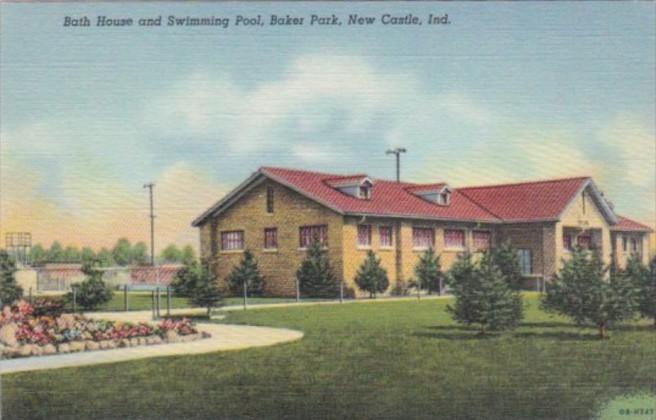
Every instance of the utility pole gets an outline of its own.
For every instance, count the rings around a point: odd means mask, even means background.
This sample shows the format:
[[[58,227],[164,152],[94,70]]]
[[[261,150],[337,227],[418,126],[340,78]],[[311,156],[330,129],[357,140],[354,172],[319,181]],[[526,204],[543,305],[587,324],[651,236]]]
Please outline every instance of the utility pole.
[[[402,153],[406,153],[407,150],[404,148],[398,148],[398,147],[394,149],[388,149],[386,152],[387,155],[394,154],[396,158],[396,181],[400,183],[400,154]]]
[[[144,184],[143,188],[149,188],[150,204],[150,214],[151,238],[151,266],[155,267],[154,243],[154,220],[156,216],[154,214],[153,191],[154,183],[148,183]]]

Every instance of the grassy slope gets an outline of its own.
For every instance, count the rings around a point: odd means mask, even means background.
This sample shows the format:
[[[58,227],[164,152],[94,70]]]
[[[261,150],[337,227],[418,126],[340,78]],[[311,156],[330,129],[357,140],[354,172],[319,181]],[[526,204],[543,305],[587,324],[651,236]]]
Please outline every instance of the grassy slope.
[[[637,389],[656,391],[656,332],[644,322],[614,331],[611,341],[596,341],[593,329],[580,330],[537,310],[537,301],[529,299],[526,324],[513,333],[484,338],[453,324],[444,310],[446,301],[399,302],[259,310],[230,314],[226,322],[290,327],[306,331],[302,341],[268,348],[188,357],[174,357],[99,366],[3,376],[2,397],[3,418],[236,418],[247,417],[274,418],[489,418],[588,418],[594,411],[597,404],[609,396]]]

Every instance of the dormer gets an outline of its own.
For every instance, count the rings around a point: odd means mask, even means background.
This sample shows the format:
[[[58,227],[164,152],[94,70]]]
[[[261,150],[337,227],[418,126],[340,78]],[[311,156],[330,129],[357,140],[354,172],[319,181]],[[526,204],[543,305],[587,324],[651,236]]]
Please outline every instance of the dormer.
[[[446,206],[450,205],[452,191],[448,185],[444,183],[437,184],[432,184],[418,185],[405,188],[413,194],[429,202],[442,206]]]
[[[329,186],[338,190],[343,193],[360,199],[367,200],[371,199],[373,188],[373,182],[367,175],[356,175],[354,176],[342,177],[329,179],[325,181]]]

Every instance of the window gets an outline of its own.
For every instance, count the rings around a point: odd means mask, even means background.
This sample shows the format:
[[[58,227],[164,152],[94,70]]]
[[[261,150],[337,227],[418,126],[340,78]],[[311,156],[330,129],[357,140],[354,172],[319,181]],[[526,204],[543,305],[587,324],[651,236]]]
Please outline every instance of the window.
[[[277,228],[265,228],[264,231],[264,248],[267,249],[275,249],[278,247],[277,238]]]
[[[357,234],[358,232],[357,239],[357,245],[360,247],[371,247],[371,225],[358,225]]]
[[[518,249],[517,251],[520,264],[521,270],[522,275],[530,275],[532,272],[532,266],[531,249]]]
[[[586,212],[586,200],[585,191],[583,191],[581,192],[582,206],[582,213],[585,214]]]
[[[628,237],[624,236],[622,238],[622,248],[624,252],[627,252],[627,238]]]
[[[267,213],[273,213],[274,209],[274,191],[272,186],[267,186],[266,205]]]
[[[369,185],[363,185],[359,187],[359,194],[360,198],[365,199],[370,199],[371,197],[371,189]]]
[[[413,248],[428,248],[434,246],[434,230],[431,228],[413,227]]]
[[[463,230],[445,230],[444,233],[445,244],[445,248],[464,248],[465,242],[465,235]]]
[[[443,205],[448,205],[450,201],[450,193],[448,190],[439,194],[438,199],[438,204]]]
[[[379,226],[380,247],[390,248],[393,247],[393,238],[392,227],[390,226]]]
[[[564,234],[563,237],[563,249],[568,250],[572,250],[572,238],[571,234]]]
[[[490,232],[486,231],[473,231],[473,237],[474,249],[479,250],[484,250],[489,249],[491,240],[491,236]]]
[[[638,243],[637,239],[633,238],[631,240],[631,251],[633,252],[637,252],[638,248]]]
[[[299,228],[300,248],[307,248],[313,240],[317,240],[321,244],[325,246],[327,245],[327,225],[315,225],[313,226],[303,226]]]
[[[244,231],[227,231],[225,232],[221,232],[221,246],[222,250],[242,250],[244,247]]]
[[[591,237],[588,235],[579,235],[577,238],[577,246],[583,249],[588,249],[590,246],[591,241]]]

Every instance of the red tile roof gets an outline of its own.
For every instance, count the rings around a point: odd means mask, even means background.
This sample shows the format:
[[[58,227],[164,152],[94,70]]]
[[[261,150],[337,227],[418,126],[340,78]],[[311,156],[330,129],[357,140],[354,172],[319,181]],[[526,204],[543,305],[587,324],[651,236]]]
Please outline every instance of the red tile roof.
[[[405,188],[418,186],[419,184],[406,183],[375,179],[371,199],[367,200],[360,199],[341,192],[327,185],[325,180],[341,177],[338,175],[281,168],[264,167],[260,170],[266,175],[293,189],[311,197],[329,207],[341,213],[354,214],[363,214],[379,216],[397,216],[436,219],[452,219],[472,221],[498,222],[499,220],[484,209],[456,191],[452,192],[451,203],[447,206],[441,206],[427,201],[409,192]]]
[[[617,215],[618,223],[610,228],[612,229],[610,230],[619,231],[647,232],[654,231],[650,227],[625,217]]]
[[[557,220],[565,207],[590,178],[586,177],[564,179],[478,187],[458,188],[460,192],[489,211],[496,216],[505,221],[520,221]]]
[[[270,178],[342,214],[414,218],[419,219],[437,219],[496,223],[513,222],[529,222],[557,220],[576,194],[587,185],[593,185],[593,190],[608,219],[613,223],[616,217],[606,204],[589,177],[584,177],[477,187],[453,188],[449,205],[437,205],[418,196],[417,192],[433,189],[440,189],[448,184],[442,183],[422,184],[373,179],[374,185],[370,199],[361,199],[342,192],[334,187],[342,181],[364,179],[367,174],[346,175],[273,167],[262,167],[247,180],[195,220],[192,225],[198,226],[208,217],[233,202],[239,192],[251,185],[262,175]],[[631,225],[623,219],[620,225],[635,230],[643,230],[647,227],[633,221]]]

